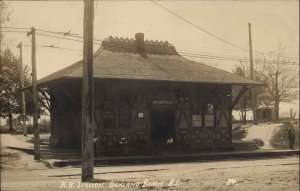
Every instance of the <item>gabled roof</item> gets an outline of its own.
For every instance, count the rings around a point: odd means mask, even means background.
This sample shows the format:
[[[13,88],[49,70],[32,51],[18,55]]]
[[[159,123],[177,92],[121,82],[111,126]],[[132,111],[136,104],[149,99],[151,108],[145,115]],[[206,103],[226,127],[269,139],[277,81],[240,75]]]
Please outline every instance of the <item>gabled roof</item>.
[[[200,83],[232,84],[237,85],[263,85],[262,83],[239,76],[233,74],[229,72],[186,59],[177,53],[174,46],[173,46],[167,42],[149,41],[143,41],[143,50],[142,52],[138,49],[136,40],[131,39],[113,38],[111,37],[102,42],[102,46],[100,48],[94,55],[94,78],[105,79],[118,79],[141,80],[164,81],[189,82]],[[70,66],[43,78],[38,81],[39,84],[45,84],[56,79],[67,78],[82,78],[82,60]]]

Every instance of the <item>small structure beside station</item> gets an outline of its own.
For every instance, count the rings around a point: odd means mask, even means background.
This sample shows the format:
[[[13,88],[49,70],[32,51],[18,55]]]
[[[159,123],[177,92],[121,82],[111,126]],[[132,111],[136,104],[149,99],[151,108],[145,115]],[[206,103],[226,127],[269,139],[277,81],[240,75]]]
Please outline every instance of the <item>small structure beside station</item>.
[[[267,107],[263,106],[265,107],[261,107],[256,110],[257,121],[258,120],[260,122],[269,122],[274,120],[275,118],[275,114],[274,107]]]
[[[262,85],[261,83],[200,63],[189,60],[183,57],[176,51],[175,47],[166,41],[163,42],[144,40],[144,33],[137,33],[134,39],[115,38],[110,37],[103,41],[101,46],[94,55],[94,79],[95,83],[94,98],[95,138],[95,153],[104,156],[111,156],[120,154],[133,155],[173,152],[182,152],[210,148],[230,148],[232,143],[232,109],[234,105],[247,88]],[[82,60],[38,81],[38,86],[46,89],[50,95],[51,131],[51,146],[57,148],[72,148],[81,149],[81,114]]]

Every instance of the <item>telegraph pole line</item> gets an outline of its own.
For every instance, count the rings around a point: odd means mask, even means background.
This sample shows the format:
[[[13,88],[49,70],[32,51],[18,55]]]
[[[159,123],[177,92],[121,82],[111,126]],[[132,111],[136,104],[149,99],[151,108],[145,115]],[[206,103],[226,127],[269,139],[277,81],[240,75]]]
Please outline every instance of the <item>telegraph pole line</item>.
[[[28,35],[32,35],[32,88],[33,98],[34,112],[33,119],[34,137],[34,159],[36,160],[40,160],[39,139],[39,135],[38,116],[38,111],[37,84],[36,62],[36,46],[35,29],[36,28],[32,27],[31,32],[28,33]]]
[[[253,61],[252,48],[252,44],[251,27],[251,23],[248,23],[249,31],[249,48],[250,52],[249,50],[250,56],[250,79],[254,79],[253,70]],[[256,124],[257,124],[256,111],[256,93],[254,88],[252,88],[251,91],[251,105],[253,113],[253,123]]]
[[[22,43],[21,43],[16,47],[20,49],[20,74],[21,90],[22,88],[21,92],[21,96],[22,110],[23,131],[23,135],[26,136],[27,136],[26,119],[26,115],[25,98],[25,92],[23,91],[24,85],[24,75],[23,68],[22,51]]]
[[[93,31],[94,9],[94,0],[84,0],[84,32],[83,55],[83,73],[82,96],[82,170],[81,181],[84,182],[90,181],[93,179],[94,157],[93,145],[94,131],[94,90],[93,67]]]

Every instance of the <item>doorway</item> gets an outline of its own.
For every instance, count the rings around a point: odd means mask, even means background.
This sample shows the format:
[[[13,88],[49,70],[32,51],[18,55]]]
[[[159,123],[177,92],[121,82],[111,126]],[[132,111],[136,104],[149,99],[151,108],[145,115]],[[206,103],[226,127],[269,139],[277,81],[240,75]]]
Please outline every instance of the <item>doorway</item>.
[[[174,136],[175,130],[174,132],[175,126],[175,111],[171,109],[152,109],[150,114],[151,124],[151,139],[152,143],[157,144],[164,144],[168,138],[173,137],[174,140]]]

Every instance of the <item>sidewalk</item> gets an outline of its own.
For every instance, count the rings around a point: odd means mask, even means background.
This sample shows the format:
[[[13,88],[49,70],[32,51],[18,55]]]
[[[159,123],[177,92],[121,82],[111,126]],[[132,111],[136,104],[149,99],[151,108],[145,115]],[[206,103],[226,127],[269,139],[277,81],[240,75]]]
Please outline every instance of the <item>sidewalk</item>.
[[[94,162],[95,166],[100,165],[115,165],[138,164],[147,164],[170,163],[192,162],[195,161],[219,161],[233,159],[249,159],[268,158],[272,158],[286,156],[293,156],[291,155],[299,156],[299,150],[287,150],[257,149],[259,150],[237,151],[211,152],[202,152],[190,154],[175,154],[144,156],[129,156],[107,157],[95,157]],[[33,154],[33,145],[27,141],[32,138],[28,137],[24,137],[21,135],[17,138],[11,135],[5,136],[1,136],[1,140],[2,146],[6,146],[11,149],[18,150],[31,154]],[[79,154],[75,156],[63,158],[56,157],[49,159],[41,159],[51,166],[55,167],[76,166],[81,165],[81,158]]]
[[[299,155],[299,150],[257,150],[253,151],[239,151],[217,152],[187,154],[162,155],[158,156],[132,156],[110,157],[94,157],[94,165],[109,165],[142,164],[147,164],[170,163],[190,162],[203,161],[209,161],[235,159],[247,159],[270,158],[275,158],[275,157]],[[77,159],[54,160],[47,161],[53,165],[51,166],[59,167],[70,166],[74,166],[81,165],[81,158],[75,158]]]

